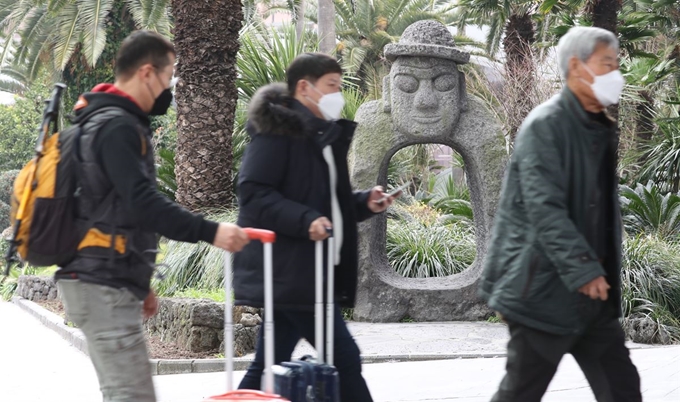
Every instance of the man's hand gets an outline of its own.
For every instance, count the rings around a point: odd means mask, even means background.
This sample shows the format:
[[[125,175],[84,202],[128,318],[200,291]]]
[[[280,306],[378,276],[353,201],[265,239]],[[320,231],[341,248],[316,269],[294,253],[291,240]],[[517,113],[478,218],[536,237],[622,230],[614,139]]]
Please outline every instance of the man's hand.
[[[147,319],[157,314],[159,307],[158,300],[153,290],[152,289],[145,299],[143,303],[143,318]]]
[[[332,228],[332,223],[325,217],[321,217],[313,221],[309,228],[309,235],[311,240],[315,241],[319,241],[324,240],[329,237],[327,230],[327,228]]]
[[[369,197],[367,207],[374,213],[380,213],[385,211],[394,202],[395,198],[401,195],[401,191],[393,196],[389,196],[384,190],[382,186],[377,186],[372,189]]]
[[[250,242],[249,238],[243,229],[236,225],[228,223],[220,223],[217,230],[213,244],[215,246],[230,252],[237,252],[243,249],[244,246]]]
[[[595,300],[600,299],[604,301],[608,299],[608,291],[610,287],[603,276],[600,276],[580,288],[579,287],[579,292]]]

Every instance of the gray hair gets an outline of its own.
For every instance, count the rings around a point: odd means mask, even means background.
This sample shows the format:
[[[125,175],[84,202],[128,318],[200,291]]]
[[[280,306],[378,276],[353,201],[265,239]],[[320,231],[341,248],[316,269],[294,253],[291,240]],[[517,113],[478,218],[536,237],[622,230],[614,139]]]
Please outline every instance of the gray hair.
[[[559,40],[557,54],[559,66],[562,78],[566,80],[568,73],[569,61],[572,57],[576,57],[584,62],[590,58],[599,44],[604,44],[613,49],[618,53],[619,49],[619,42],[615,35],[611,32],[601,28],[577,26],[572,28]]]

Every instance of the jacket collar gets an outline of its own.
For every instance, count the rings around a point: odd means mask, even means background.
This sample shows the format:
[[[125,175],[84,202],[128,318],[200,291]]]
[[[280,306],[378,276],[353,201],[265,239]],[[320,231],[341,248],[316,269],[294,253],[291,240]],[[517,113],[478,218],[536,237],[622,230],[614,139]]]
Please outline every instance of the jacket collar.
[[[608,115],[606,111],[604,112],[610,124],[605,125],[591,119],[572,90],[565,85],[561,93],[560,100],[566,110],[568,110],[577,118],[581,125],[589,129],[606,129],[612,131],[616,128],[616,122]]]
[[[305,106],[299,101],[294,99],[291,103],[290,108],[301,115],[304,120],[306,128],[310,136],[314,138],[317,144],[322,148],[338,141],[351,142],[357,125],[356,122],[344,119],[340,119],[336,121],[328,121],[317,117]]]

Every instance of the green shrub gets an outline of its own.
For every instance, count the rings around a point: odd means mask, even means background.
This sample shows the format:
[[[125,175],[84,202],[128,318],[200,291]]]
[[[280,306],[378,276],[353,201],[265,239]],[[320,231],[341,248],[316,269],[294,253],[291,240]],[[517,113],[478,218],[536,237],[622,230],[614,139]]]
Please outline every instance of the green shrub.
[[[160,162],[156,167],[157,169],[157,177],[158,189],[169,198],[174,201],[177,188],[177,185],[175,171],[175,152],[170,149],[163,148],[158,150],[157,155]]]
[[[169,108],[167,114],[160,116],[155,116],[151,118],[151,128],[153,132],[153,142],[156,153],[157,161],[158,159],[158,150],[163,149],[167,149],[174,152],[176,148],[177,136],[177,114],[175,108]]]
[[[11,209],[9,205],[2,201],[0,201],[0,233],[6,229],[10,226],[10,211]],[[1,257],[0,258],[4,258],[4,253]]]
[[[665,192],[676,192],[680,191],[680,120],[676,111],[672,117],[657,120],[657,130],[652,137],[652,140],[642,146],[641,157],[642,165],[638,174],[638,181],[644,182],[652,180]]]
[[[212,290],[220,287],[223,282],[223,271],[224,251],[209,244],[202,242],[195,244],[173,241],[168,241],[164,248],[164,256],[160,269],[164,277],[164,280],[155,280],[154,288],[160,296],[172,296],[188,289],[205,290]],[[219,222],[236,222],[236,212],[227,210],[205,214],[208,219]]]
[[[629,237],[624,242],[624,257],[622,273],[622,290],[624,317],[624,327],[629,326],[634,319],[647,318],[656,325],[656,337],[647,341],[662,343],[680,340],[680,245],[652,236],[641,235],[634,237]]]
[[[620,186],[620,196],[623,218],[627,231],[633,235],[641,233],[654,234],[664,238],[677,238],[680,227],[680,196],[674,193],[663,193],[656,184],[650,181],[644,186],[638,183],[634,189],[624,185]]]
[[[211,300],[217,302],[225,302],[225,293],[224,289],[220,288],[214,289],[205,289],[207,290],[189,288],[175,293],[171,296],[174,297],[183,298],[202,299],[206,299]]]
[[[0,173],[0,201],[10,205],[11,196],[13,192],[14,181],[18,175],[19,170],[11,170]]]
[[[0,171],[22,168],[35,154],[35,148],[39,126],[41,122],[44,105],[44,100],[48,97],[51,90],[49,86],[36,82],[22,97],[17,99],[14,105],[0,105],[0,127],[2,127],[2,135],[0,135]]]
[[[412,278],[421,278],[446,276],[461,272],[471,265],[476,255],[476,244],[473,230],[468,225],[462,224],[445,225],[437,222],[438,216],[424,211],[422,216],[409,221],[392,219],[388,221],[387,236],[387,257],[391,264],[399,275]]]

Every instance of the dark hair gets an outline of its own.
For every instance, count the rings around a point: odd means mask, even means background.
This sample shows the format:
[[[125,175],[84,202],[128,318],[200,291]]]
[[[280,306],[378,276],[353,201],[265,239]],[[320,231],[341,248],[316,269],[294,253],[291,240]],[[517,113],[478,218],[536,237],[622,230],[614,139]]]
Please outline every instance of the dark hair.
[[[323,53],[303,53],[294,59],[292,63],[288,66],[286,73],[287,86],[291,96],[295,95],[296,86],[299,81],[304,79],[314,83],[321,77],[330,73],[343,73],[341,66],[335,58]]]
[[[169,53],[176,54],[174,46],[170,41],[161,35],[155,32],[143,30],[139,30],[132,33],[124,39],[117,54],[115,65],[115,74],[116,78],[128,78],[140,67],[145,64],[151,64],[160,69],[167,67],[170,63]]]

